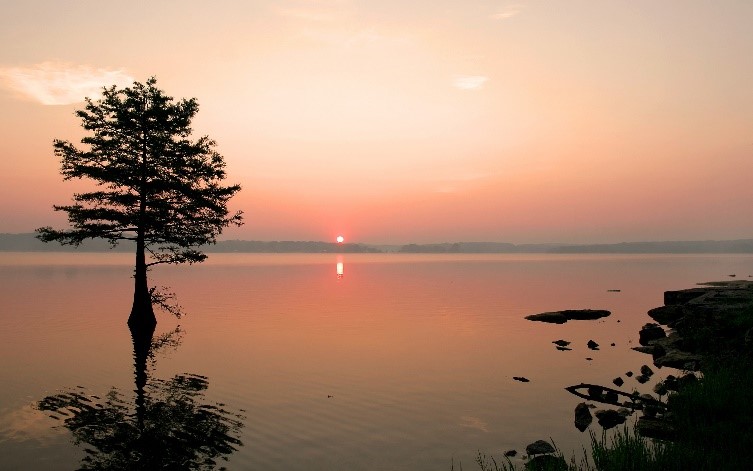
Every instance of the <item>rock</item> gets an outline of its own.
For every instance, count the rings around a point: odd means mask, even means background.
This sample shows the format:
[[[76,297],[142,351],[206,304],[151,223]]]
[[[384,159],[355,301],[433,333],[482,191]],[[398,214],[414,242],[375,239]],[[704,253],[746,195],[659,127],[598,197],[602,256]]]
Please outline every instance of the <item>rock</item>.
[[[647,382],[650,378],[647,376],[642,374],[638,376],[636,376],[636,379],[639,383],[643,384]]]
[[[536,456],[530,460],[525,465],[525,469],[528,471],[568,471],[568,464],[562,456],[546,455],[542,455],[540,456]]]
[[[607,292],[621,292],[621,290],[619,289],[608,289]]]
[[[560,339],[552,342],[553,343],[558,346],[565,347],[567,347],[571,342],[564,340]]]
[[[574,423],[576,428],[581,432],[585,431],[591,423],[593,419],[587,404],[583,402],[578,404],[575,409],[575,416]]]
[[[706,288],[693,288],[689,289],[676,291],[666,291],[664,294],[664,305],[675,305],[684,304],[690,301],[698,298],[708,293],[710,289]]]
[[[548,312],[530,315],[525,317],[526,320],[560,324],[567,322],[569,320],[593,320],[611,315],[611,311],[603,310],[582,309],[580,310],[568,310]]]
[[[602,398],[603,391],[604,391],[602,387],[598,386],[589,386],[587,390],[588,394],[589,397],[594,399],[597,400],[601,400]]]
[[[529,455],[535,455],[551,453],[555,452],[554,448],[549,442],[542,440],[538,440],[526,446],[526,453]]]
[[[632,347],[632,350],[636,351],[641,353],[652,354],[652,356],[655,351],[656,347],[655,345],[648,345],[650,346],[646,346]]]
[[[633,372],[631,371],[629,371],[625,373],[625,376],[630,377],[634,376],[633,375]]]
[[[666,337],[666,334],[663,328],[659,325],[655,323],[646,323],[641,329],[639,333],[639,343],[644,346],[648,345],[651,341]]]
[[[607,391],[604,396],[604,401],[609,402],[607,403],[617,404],[618,402],[619,397],[617,393],[613,391]]]
[[[648,311],[648,316],[660,324],[669,326],[673,326],[675,322],[683,318],[688,312],[684,306],[680,305],[670,305],[666,306],[658,307]]]
[[[515,376],[512,378],[517,381],[526,383],[531,381],[528,378]]]
[[[618,377],[612,380],[613,384],[614,384],[618,387],[620,387],[624,384],[624,380],[620,377]]]
[[[676,377],[673,375],[668,375],[665,379],[663,383],[668,391],[677,391],[678,386],[678,382]]]
[[[571,351],[572,349],[568,347],[560,346],[556,346],[556,349],[560,351]]]
[[[621,415],[615,410],[609,409],[604,410],[599,410],[595,412],[595,415],[599,424],[605,429],[609,429],[614,427],[625,422],[625,418]]]
[[[582,310],[568,310],[562,311],[569,320],[594,320],[605,317],[607,317],[612,314],[610,311],[606,310],[580,309]]]
[[[642,365],[640,369],[641,373],[646,376],[652,376],[654,373],[652,369],[647,365]]]
[[[590,349],[594,350],[598,350],[599,346],[599,344],[592,340],[589,340],[587,344],[587,347]]]
[[[569,319],[561,312],[545,312],[543,313],[535,314],[524,317],[528,320],[543,322],[549,323],[562,324],[566,323]]]
[[[702,358],[698,355],[678,350],[672,350],[667,352],[662,356],[654,359],[654,364],[658,367],[669,367],[686,370],[694,371],[698,370]]]
[[[592,361],[594,359],[590,357],[589,357],[584,358],[588,361]]]
[[[614,342],[610,344],[610,346],[615,347],[616,345]]]
[[[654,386],[653,391],[657,394],[661,396],[667,394],[668,390],[664,382],[659,382]]]
[[[617,412],[618,414],[626,418],[631,415],[632,415],[632,410],[629,409],[624,407],[622,407],[617,410]]]
[[[514,450],[508,450],[504,452],[504,456],[509,457],[514,457],[517,455],[517,451],[513,449]]]

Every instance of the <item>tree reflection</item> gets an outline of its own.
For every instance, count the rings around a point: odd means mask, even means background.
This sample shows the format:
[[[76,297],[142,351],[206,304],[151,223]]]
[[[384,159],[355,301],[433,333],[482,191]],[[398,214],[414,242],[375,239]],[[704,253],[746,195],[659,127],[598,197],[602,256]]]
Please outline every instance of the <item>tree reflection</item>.
[[[62,421],[62,425],[73,433],[74,443],[83,447],[86,454],[82,461],[80,470],[143,470],[158,469],[181,470],[215,470],[219,461],[225,461],[242,443],[239,438],[245,416],[226,409],[224,405],[208,403],[204,396],[208,386],[208,378],[197,374],[180,374],[168,380],[148,378],[147,365],[153,362],[155,352],[162,348],[178,346],[183,332],[179,329],[154,339],[152,330],[131,330],[134,348],[136,394],[133,400],[114,387],[103,397],[89,394],[81,386],[42,399],[37,405],[40,410],[50,412],[52,417]]]

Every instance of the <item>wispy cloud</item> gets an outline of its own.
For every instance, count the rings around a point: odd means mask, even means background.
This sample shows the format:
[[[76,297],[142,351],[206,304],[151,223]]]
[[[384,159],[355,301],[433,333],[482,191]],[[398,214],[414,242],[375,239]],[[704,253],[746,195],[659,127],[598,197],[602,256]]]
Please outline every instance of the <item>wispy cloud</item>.
[[[484,85],[489,79],[488,77],[479,75],[463,75],[459,76],[456,76],[453,81],[453,86],[459,89],[464,90],[477,90],[483,87]]]
[[[0,82],[6,88],[13,90],[22,95],[45,105],[64,105],[83,101],[85,97],[96,98],[100,96],[102,87],[114,85],[121,86],[129,85],[135,80],[123,70],[115,69],[96,68],[91,66],[56,62],[46,62],[27,67],[0,68]]]
[[[522,10],[522,5],[515,4],[517,5],[509,5],[501,8],[495,13],[489,16],[495,20],[505,20],[513,17],[519,14]]]

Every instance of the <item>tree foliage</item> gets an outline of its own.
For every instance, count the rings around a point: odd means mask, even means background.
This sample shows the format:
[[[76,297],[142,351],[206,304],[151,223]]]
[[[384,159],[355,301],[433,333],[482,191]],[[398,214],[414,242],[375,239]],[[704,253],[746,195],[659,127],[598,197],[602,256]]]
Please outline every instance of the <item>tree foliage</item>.
[[[135,82],[131,87],[118,89],[114,86],[103,90],[103,97],[96,101],[87,98],[85,109],[76,112],[88,134],[81,141],[82,149],[65,140],[54,140],[55,155],[61,159],[61,172],[65,180],[87,179],[97,183],[97,190],[73,194],[73,204],[53,206],[55,210],[67,212],[71,229],[57,230],[47,226],[36,230],[41,240],[76,245],[89,238],[104,238],[114,246],[124,240],[136,241],[151,257],[147,266],[163,263],[202,262],[206,257],[197,247],[213,243],[225,226],[242,224],[241,211],[230,215],[226,203],[241,189],[239,185],[222,186],[222,181],[226,178],[224,158],[215,150],[216,143],[206,135],[191,141],[191,121],[198,111],[198,103],[194,98],[175,100],[156,87],[156,78],[151,78],[144,83]]]

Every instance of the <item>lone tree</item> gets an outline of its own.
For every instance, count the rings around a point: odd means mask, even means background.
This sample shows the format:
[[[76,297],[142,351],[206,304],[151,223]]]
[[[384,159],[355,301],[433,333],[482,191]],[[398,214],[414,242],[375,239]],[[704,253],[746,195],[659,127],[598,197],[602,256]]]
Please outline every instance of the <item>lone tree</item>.
[[[114,247],[124,240],[135,242],[135,284],[133,304],[128,323],[132,327],[155,327],[156,321],[152,305],[152,293],[148,287],[147,272],[151,266],[166,263],[194,263],[203,261],[207,255],[196,249],[203,245],[212,244],[225,227],[242,224],[242,213],[229,214],[227,204],[230,198],[241,189],[239,185],[223,186],[225,164],[222,156],[214,150],[216,142],[206,136],[190,141],[191,121],[198,111],[198,104],[194,98],[175,101],[156,86],[156,79],[152,77],[144,83],[134,82],[132,86],[121,89],[104,88],[102,98],[96,101],[87,98],[85,109],[76,112],[88,134],[80,141],[85,147],[81,150],[68,141],[54,140],[55,155],[61,158],[61,172],[65,180],[89,179],[97,183],[97,191],[74,193],[72,205],[54,206],[55,211],[66,211],[71,228],[64,231],[46,227],[37,229],[37,237],[43,241],[77,246],[87,239],[104,238]]]

